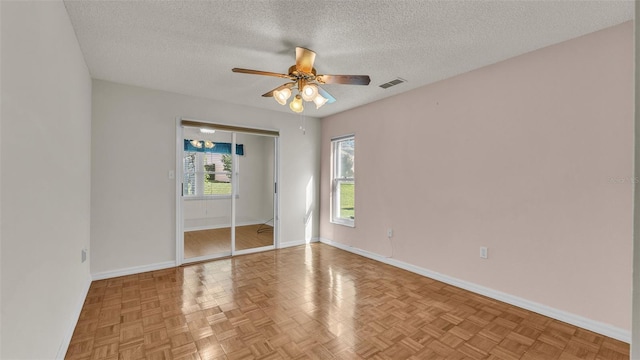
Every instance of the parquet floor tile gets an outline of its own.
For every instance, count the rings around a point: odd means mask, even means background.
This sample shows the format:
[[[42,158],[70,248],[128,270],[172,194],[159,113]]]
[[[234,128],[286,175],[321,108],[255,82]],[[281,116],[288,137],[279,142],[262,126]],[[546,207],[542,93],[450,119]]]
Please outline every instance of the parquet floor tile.
[[[110,359],[130,360],[181,359],[216,360],[253,359],[346,359],[546,360],[606,360],[629,359],[629,345],[577,327],[322,244],[303,246],[247,255],[170,269],[93,282],[87,296],[66,356],[69,360]]]

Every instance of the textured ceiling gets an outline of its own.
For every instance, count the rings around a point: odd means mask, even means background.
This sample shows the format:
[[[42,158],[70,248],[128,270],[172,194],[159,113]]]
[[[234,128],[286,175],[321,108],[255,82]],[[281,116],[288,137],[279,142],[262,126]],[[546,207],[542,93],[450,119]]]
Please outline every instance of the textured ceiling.
[[[266,109],[289,112],[287,107],[260,95],[285,82],[281,78],[232,73],[231,68],[237,67],[284,73],[294,62],[296,46],[308,47],[317,53],[315,68],[322,74],[367,74],[372,78],[369,86],[339,85],[323,86],[338,100],[317,110],[309,103],[305,110],[306,116],[323,117],[450,77],[537,49],[633,19],[634,1],[419,1],[415,0],[287,1],[77,1],[66,0],[65,4],[93,78],[214,99]],[[399,77],[408,81],[386,90],[377,86]]]

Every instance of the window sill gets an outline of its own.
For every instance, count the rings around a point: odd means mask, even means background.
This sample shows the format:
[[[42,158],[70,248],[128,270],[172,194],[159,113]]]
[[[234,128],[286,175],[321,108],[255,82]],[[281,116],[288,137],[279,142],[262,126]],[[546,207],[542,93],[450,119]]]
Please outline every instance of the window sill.
[[[348,227],[355,228],[355,220],[350,221],[346,220],[338,219],[334,219],[330,221],[330,223],[338,225],[340,225]]]

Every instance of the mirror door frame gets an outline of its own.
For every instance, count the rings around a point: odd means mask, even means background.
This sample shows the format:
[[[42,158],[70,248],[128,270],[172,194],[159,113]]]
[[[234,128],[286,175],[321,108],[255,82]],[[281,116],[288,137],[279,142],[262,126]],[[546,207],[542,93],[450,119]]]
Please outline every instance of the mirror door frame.
[[[230,256],[240,255],[269,250],[279,248],[280,241],[279,220],[279,195],[277,184],[280,172],[279,151],[279,132],[275,130],[244,127],[204,120],[199,120],[181,117],[176,117],[176,161],[173,175],[175,182],[175,212],[176,234],[176,256],[175,260],[176,266]],[[217,255],[196,257],[185,260],[184,255],[184,247],[183,188],[183,161],[182,157],[184,144],[183,135],[183,126],[206,126],[232,133],[232,149],[236,142],[236,133],[243,133],[274,137],[274,174],[273,178],[274,190],[273,212],[274,216],[273,225],[273,245],[237,251],[235,249],[235,220],[237,184],[233,183],[232,187],[231,206],[231,252]],[[237,174],[237,161],[233,161],[233,172]],[[233,176],[231,181],[237,181],[237,177]]]

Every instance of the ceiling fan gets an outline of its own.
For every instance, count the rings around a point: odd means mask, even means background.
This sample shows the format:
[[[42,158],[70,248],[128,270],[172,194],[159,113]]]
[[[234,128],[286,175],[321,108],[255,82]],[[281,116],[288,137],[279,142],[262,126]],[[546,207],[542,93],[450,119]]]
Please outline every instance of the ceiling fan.
[[[255,70],[239,68],[232,68],[233,72],[240,73],[271,76],[292,80],[262,95],[264,97],[273,97],[279,104],[284,105],[291,96],[293,88],[297,88],[298,93],[289,104],[290,109],[295,112],[301,112],[304,110],[303,101],[315,102],[317,109],[327,103],[332,103],[337,100],[319,85],[322,84],[337,84],[368,85],[371,78],[367,75],[317,75],[316,70],[313,66],[316,54],[314,51],[301,47],[296,47],[296,63],[288,69],[288,74],[284,74]]]

